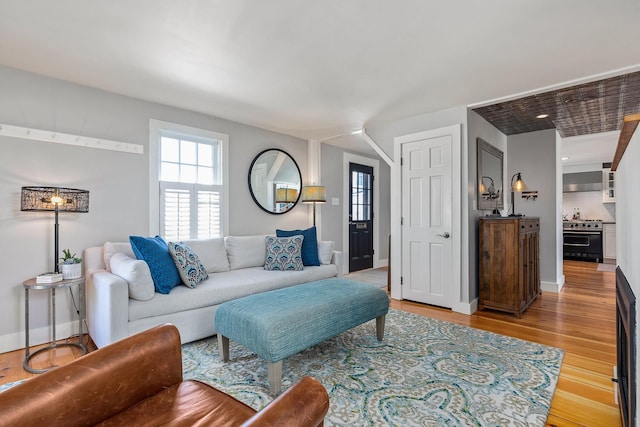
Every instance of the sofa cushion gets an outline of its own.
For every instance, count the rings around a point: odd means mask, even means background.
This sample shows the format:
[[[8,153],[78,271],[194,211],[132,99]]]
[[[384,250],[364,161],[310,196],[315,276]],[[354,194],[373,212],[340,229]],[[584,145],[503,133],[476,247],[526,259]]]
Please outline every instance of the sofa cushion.
[[[304,230],[284,230],[276,229],[276,237],[286,237],[296,235],[304,235],[304,241],[302,247],[302,259],[304,266],[319,266],[320,262],[318,256],[317,236],[316,227],[314,226]]]
[[[104,254],[103,258],[104,258],[105,269],[111,273],[110,258],[116,253],[123,253],[128,256],[132,258],[136,258],[134,253],[129,242],[106,242],[103,248]]]
[[[208,278],[208,274],[199,257],[189,246],[183,243],[169,242],[168,244],[169,252],[174,261],[183,284],[190,288],[195,288],[199,283]]]
[[[264,270],[296,271],[303,270],[304,267],[302,262],[301,249],[304,238],[302,235],[297,235],[286,237],[266,236],[266,258],[264,266]]]
[[[155,293],[154,283],[148,266],[146,262],[142,260],[138,260],[129,256],[121,252],[113,254],[110,258],[110,264],[111,272],[127,281],[129,292],[129,297],[136,300],[145,301],[154,297]]]
[[[130,240],[133,251],[137,258],[146,261],[149,267],[156,291],[163,294],[167,294],[176,286],[181,283],[180,276],[169,252],[166,242],[159,236],[152,237],[130,236]]]
[[[175,287],[169,296],[157,293],[154,298],[146,302],[129,299],[129,322],[133,321],[177,313],[188,316],[187,311],[216,305],[234,299],[257,293],[337,276],[337,269],[335,264],[314,267],[306,267],[300,271],[272,271],[264,270],[263,266],[250,268],[246,268],[215,274],[210,274],[208,279],[202,282],[194,289],[190,289],[184,286]]]
[[[319,241],[318,244],[318,256],[319,260],[322,265],[330,264],[332,259],[335,245],[334,241]]]
[[[230,268],[232,270],[253,267],[263,267],[266,259],[266,250],[265,235],[253,235],[249,236],[226,236],[225,242]]]
[[[212,238],[208,239],[196,239],[184,240],[183,243],[187,244],[197,255],[208,273],[215,273],[229,270],[229,263],[225,246],[224,238]]]

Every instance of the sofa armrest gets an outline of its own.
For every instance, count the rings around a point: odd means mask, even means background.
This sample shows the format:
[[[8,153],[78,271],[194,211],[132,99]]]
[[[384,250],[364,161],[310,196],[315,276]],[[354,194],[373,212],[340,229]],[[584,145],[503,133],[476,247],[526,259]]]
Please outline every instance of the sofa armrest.
[[[49,426],[94,425],[117,414],[173,385],[182,382],[182,358],[179,333],[174,325],[161,325],[83,356],[70,363],[30,379],[0,394],[0,424],[16,426],[36,425]]]
[[[343,276],[344,272],[343,270],[344,266],[343,256],[343,252],[334,250],[332,258],[331,263],[336,265],[337,271],[337,277],[339,277]]]
[[[89,334],[98,348],[99,348],[129,336],[128,329],[129,295],[128,283],[120,277],[105,270],[97,270],[87,277],[85,288],[86,296],[86,309]]]
[[[303,377],[297,382],[254,416],[245,422],[242,426],[288,426],[290,425],[319,426],[323,425],[324,419],[327,413],[329,406],[329,397],[324,387],[316,380],[310,377]]]

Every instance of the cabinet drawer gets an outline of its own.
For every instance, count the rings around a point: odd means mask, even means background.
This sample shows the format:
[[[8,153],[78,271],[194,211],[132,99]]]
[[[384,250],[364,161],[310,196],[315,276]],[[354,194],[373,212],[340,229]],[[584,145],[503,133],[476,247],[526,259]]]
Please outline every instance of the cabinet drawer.
[[[540,228],[539,221],[538,219],[532,219],[528,220],[520,220],[520,231],[522,235],[522,233],[531,232],[538,232]]]

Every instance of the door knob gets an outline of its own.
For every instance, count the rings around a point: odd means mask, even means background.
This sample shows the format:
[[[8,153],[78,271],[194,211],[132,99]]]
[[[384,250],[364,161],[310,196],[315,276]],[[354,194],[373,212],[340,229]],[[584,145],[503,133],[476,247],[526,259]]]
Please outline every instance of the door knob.
[[[437,236],[444,237],[444,238],[448,238],[450,237],[450,233],[446,232],[442,233],[444,234],[437,234]]]

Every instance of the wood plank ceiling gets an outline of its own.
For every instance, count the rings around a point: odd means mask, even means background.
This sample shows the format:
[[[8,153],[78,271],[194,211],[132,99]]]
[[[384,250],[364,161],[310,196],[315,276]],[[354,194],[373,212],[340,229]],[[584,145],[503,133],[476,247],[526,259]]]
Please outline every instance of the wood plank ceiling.
[[[556,128],[561,137],[568,137],[621,130],[624,116],[640,112],[640,72],[636,72],[578,85],[477,108],[473,110],[506,135],[517,134]],[[542,114],[548,114],[547,118],[536,118]]]

